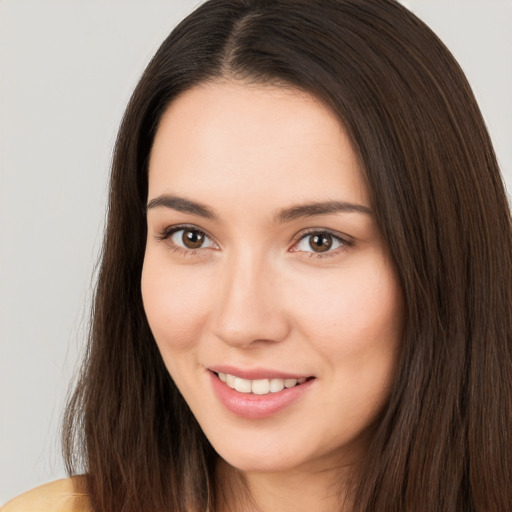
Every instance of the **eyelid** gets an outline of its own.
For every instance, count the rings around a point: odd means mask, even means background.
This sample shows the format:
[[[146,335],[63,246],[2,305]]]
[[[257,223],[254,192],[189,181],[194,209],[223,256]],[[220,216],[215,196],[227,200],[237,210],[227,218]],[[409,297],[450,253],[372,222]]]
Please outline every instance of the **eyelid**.
[[[156,239],[162,241],[169,240],[172,236],[174,234],[179,231],[184,230],[196,231],[203,234],[207,238],[213,242],[218,249],[219,245],[213,236],[212,236],[204,229],[192,224],[178,224],[176,225],[171,225],[166,227],[155,235]],[[174,248],[189,252],[193,252],[204,248],[193,249],[183,248],[173,243]],[[204,247],[206,248],[210,249],[212,247]]]
[[[313,256],[319,258],[333,256],[344,250],[353,246],[354,242],[353,238],[343,233],[327,228],[318,228],[308,228],[299,232],[293,237],[291,246],[288,250],[291,252],[303,253],[309,257]],[[301,240],[313,234],[328,234],[340,242],[341,246],[332,250],[325,251],[324,253],[311,251],[301,251],[294,249]],[[169,240],[177,231],[186,230],[197,231],[201,233],[215,245],[215,250],[220,248],[218,241],[205,230],[194,224],[177,224],[168,226],[155,235],[156,239],[162,241]],[[177,251],[182,251],[186,253],[192,254],[202,249],[210,249],[213,247],[202,247],[194,249],[183,248],[172,242],[172,248]]]
[[[289,250],[291,252],[299,252],[307,254],[308,256],[323,257],[333,256],[342,250],[352,247],[354,244],[353,238],[343,233],[327,228],[310,228],[301,231],[294,236],[292,240],[292,245]],[[314,234],[328,234],[340,242],[342,245],[336,249],[323,252],[305,251],[293,250],[303,238]]]

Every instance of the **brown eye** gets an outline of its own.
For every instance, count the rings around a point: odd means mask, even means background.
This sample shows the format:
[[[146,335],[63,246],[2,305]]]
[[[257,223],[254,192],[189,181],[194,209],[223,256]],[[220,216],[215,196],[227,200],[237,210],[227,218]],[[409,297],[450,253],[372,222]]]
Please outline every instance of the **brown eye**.
[[[185,247],[189,249],[198,249],[203,245],[205,237],[203,233],[199,231],[195,230],[183,230],[182,238],[182,242]]]
[[[212,248],[217,248],[217,246],[213,240],[201,230],[193,228],[182,227],[173,229],[167,236],[172,244],[184,250],[192,250]]]
[[[318,233],[320,234],[309,235],[309,245],[311,249],[315,252],[325,252],[332,248],[333,242],[333,238],[330,234],[326,233]]]
[[[319,231],[315,232],[311,232],[301,237],[292,250],[295,252],[303,252],[313,254],[331,253],[336,254],[336,250],[341,248],[350,244],[340,237],[325,231]]]

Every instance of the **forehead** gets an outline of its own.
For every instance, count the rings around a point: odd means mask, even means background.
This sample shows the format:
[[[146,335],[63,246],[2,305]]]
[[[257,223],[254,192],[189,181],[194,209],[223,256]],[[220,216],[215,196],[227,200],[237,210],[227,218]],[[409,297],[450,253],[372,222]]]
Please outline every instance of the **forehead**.
[[[277,207],[290,194],[296,199],[313,199],[324,200],[333,196],[340,200],[355,200],[362,204],[368,204],[368,195],[354,151],[342,126],[336,117],[314,97],[296,89],[223,81],[203,84],[187,91],[172,102],[163,115],[151,151],[149,169],[149,196],[165,193],[175,193],[205,200],[216,197],[225,200],[251,192],[251,197],[262,193],[267,200],[275,199]]]

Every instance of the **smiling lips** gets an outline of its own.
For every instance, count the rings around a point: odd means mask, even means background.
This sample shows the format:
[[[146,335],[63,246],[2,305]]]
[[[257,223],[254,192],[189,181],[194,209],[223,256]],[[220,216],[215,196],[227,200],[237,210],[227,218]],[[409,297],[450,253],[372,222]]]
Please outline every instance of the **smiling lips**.
[[[276,377],[260,378],[264,375],[258,375],[259,379],[247,379],[227,372],[215,371],[211,369],[209,373],[212,387],[219,401],[232,413],[238,416],[250,419],[260,419],[269,417],[287,408],[309,390],[316,379],[312,377],[280,378]]]
[[[306,381],[306,377],[298,378],[299,379],[294,378],[282,379],[278,378],[250,380],[241,378],[231,374],[219,372],[218,375],[219,379],[232,389],[234,389],[239,392],[248,394],[265,395],[271,393],[276,393],[282,391],[286,388],[291,388]]]

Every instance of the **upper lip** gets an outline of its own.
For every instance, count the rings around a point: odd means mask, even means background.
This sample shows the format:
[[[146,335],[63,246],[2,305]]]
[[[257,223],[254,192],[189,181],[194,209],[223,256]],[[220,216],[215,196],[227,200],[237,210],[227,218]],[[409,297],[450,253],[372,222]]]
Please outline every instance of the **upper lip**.
[[[249,369],[240,368],[228,365],[216,365],[208,367],[208,370],[217,373],[223,373],[249,380],[270,379],[276,378],[281,379],[295,379],[312,377],[310,374],[285,372],[278,370],[263,368],[253,368]]]

